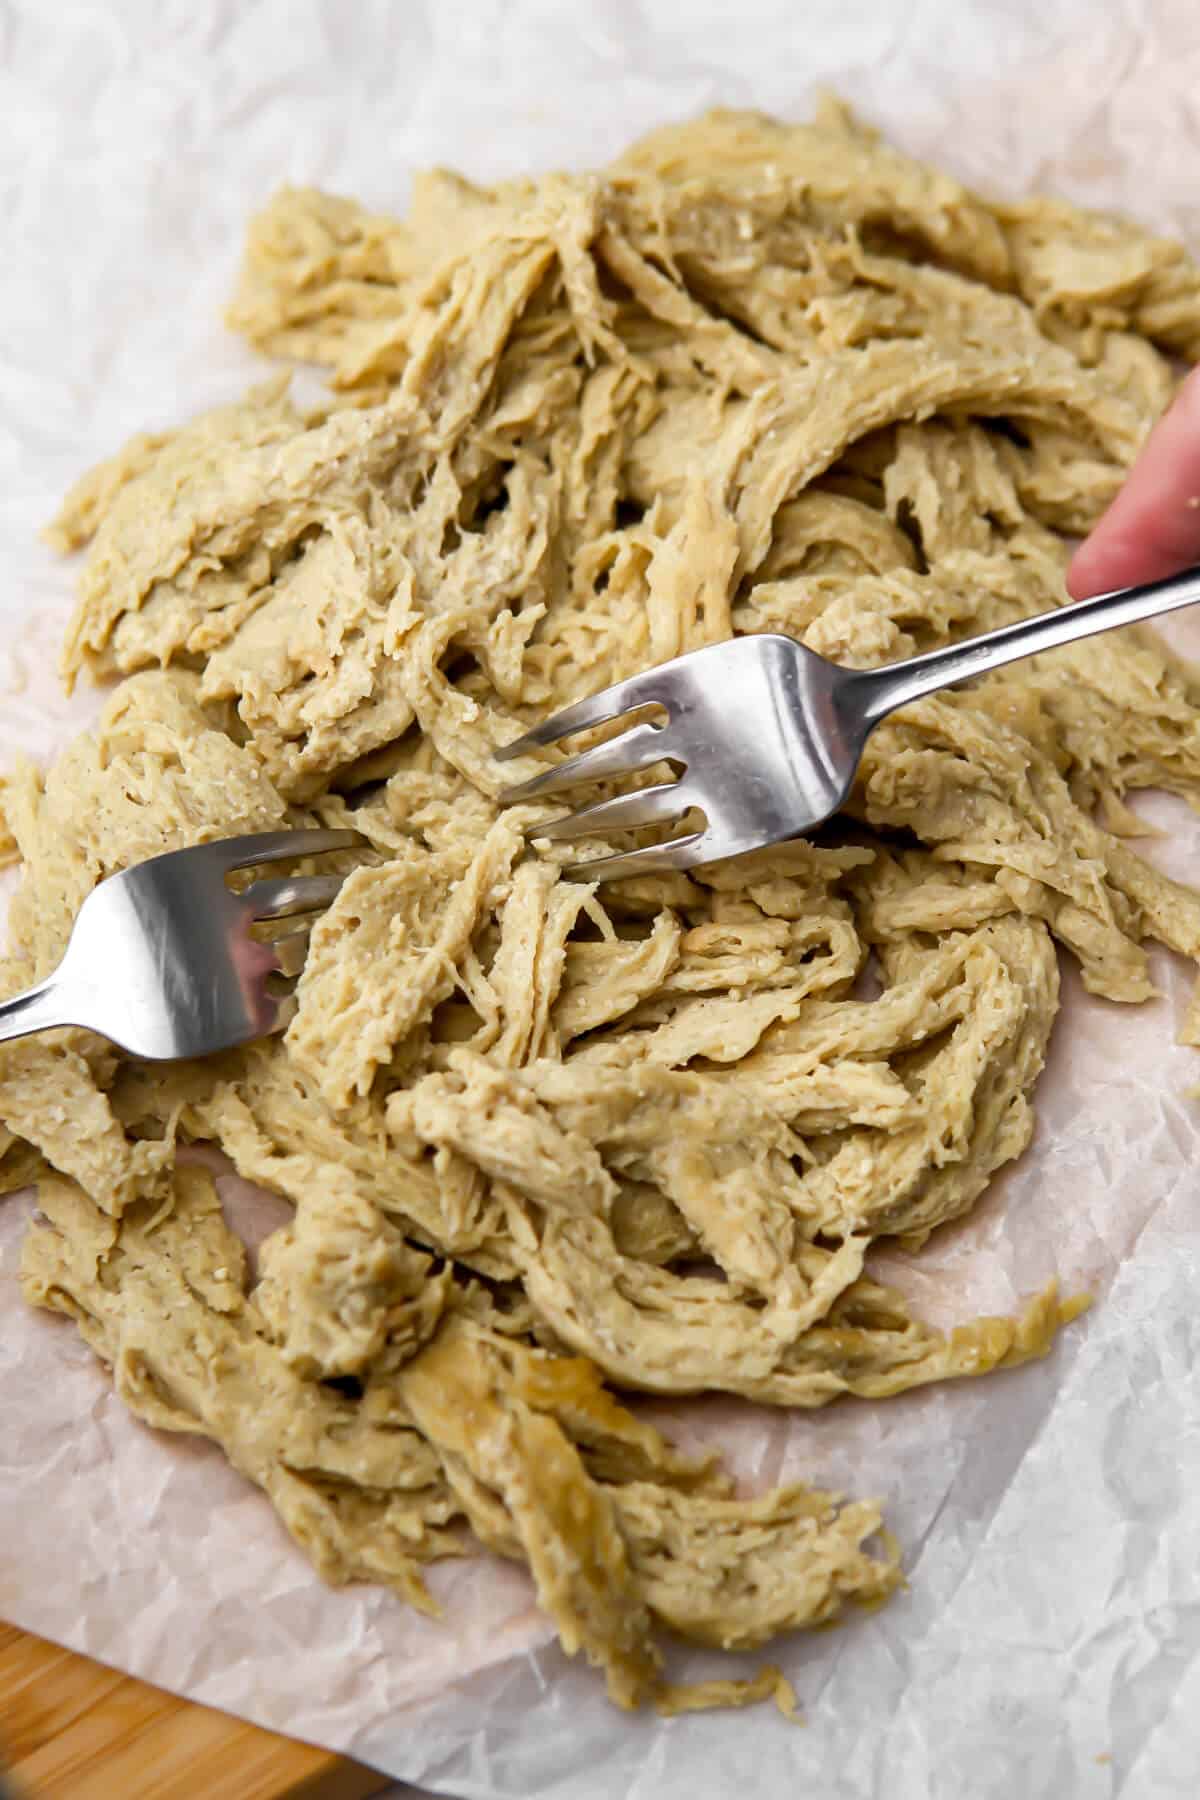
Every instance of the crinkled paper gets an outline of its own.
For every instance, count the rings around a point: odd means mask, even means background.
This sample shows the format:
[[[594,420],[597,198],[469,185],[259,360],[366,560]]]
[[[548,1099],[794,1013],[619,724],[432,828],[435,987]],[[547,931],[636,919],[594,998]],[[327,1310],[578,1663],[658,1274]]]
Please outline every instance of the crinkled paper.
[[[719,1439],[747,1482],[799,1477],[884,1499],[912,1586],[882,1612],[779,1647],[808,1722],[801,1730],[766,1709],[664,1720],[617,1714],[594,1673],[566,1661],[518,1570],[484,1558],[434,1572],[445,1620],[421,1619],[381,1589],[326,1590],[260,1498],[207,1445],[156,1435],[129,1417],[68,1323],[23,1309],[13,1279],[28,1202],[0,1201],[0,1616],[190,1696],[349,1753],[461,1800],[638,1800],[803,1793],[809,1800],[1080,1800],[1195,1795],[1200,1767],[1200,1104],[1200,1058],[1172,1044],[1188,974],[1160,957],[1161,1001],[1129,1010],[1087,997],[1071,972],[1038,1104],[1038,1140],[970,1218],[897,1272],[938,1322],[1011,1307],[1051,1275],[1098,1298],[1045,1362],[984,1380],[792,1418],[719,1401],[657,1410],[685,1440]],[[820,85],[835,87],[904,146],[997,193],[1049,187],[1200,240],[1200,9],[1181,0],[803,0],[621,0],[410,3],[381,0],[91,0],[60,6],[0,4],[0,192],[6,243],[0,299],[0,752],[48,755],[92,712],[92,697],[61,698],[52,673],[73,579],[34,538],[72,478],[128,436],[239,393],[263,366],[220,327],[248,213],[282,181],[313,182],[399,209],[412,170],[440,161],[485,178],[554,165],[599,165],[642,129],[722,102],[803,117]],[[1200,824],[1178,804],[1140,802],[1170,832],[1155,852],[1173,874],[1200,882]],[[1177,625],[1176,640],[1200,653],[1200,620]]]

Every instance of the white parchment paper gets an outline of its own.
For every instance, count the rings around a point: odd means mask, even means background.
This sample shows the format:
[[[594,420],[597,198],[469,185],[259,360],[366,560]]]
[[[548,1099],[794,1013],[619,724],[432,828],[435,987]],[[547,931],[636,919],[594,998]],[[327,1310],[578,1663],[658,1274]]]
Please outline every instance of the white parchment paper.
[[[129,1418],[69,1325],[21,1308],[13,1279],[26,1202],[0,1202],[0,1616],[198,1699],[351,1753],[462,1800],[589,1800],[806,1794],[812,1800],[1194,1796],[1200,1773],[1200,1104],[1188,1098],[1200,1061],[1171,1043],[1187,977],[1162,958],[1163,1000],[1135,1011],[1088,999],[1073,976],[1040,1097],[1038,1141],[969,1222],[944,1236],[904,1278],[939,1321],[1010,1307],[1051,1273],[1100,1300],[1046,1362],[984,1381],[792,1419],[720,1402],[662,1411],[684,1438],[719,1438],[747,1481],[800,1477],[883,1498],[905,1551],[912,1589],[878,1614],[780,1648],[809,1722],[801,1731],[766,1710],[663,1721],[614,1713],[594,1675],[562,1657],[519,1572],[486,1560],[434,1572],[446,1620],[423,1621],[382,1590],[326,1591],[258,1496],[207,1447],[157,1436]],[[819,84],[834,85],[906,147],[998,192],[1040,185],[1130,211],[1200,242],[1200,8],[1181,0],[722,0],[387,4],[385,0],[0,0],[0,692],[0,755],[50,753],[91,711],[90,697],[63,701],[51,673],[72,583],[33,537],[72,477],[135,430],[167,422],[239,392],[263,367],[219,326],[248,212],[284,180],[319,183],[394,209],[419,165],[450,162],[479,177],[601,162],[648,126],[721,102],[803,117]],[[1173,872],[1200,881],[1200,827],[1180,806],[1145,803],[1171,833],[1157,852]],[[1200,653],[1200,621],[1177,628]]]

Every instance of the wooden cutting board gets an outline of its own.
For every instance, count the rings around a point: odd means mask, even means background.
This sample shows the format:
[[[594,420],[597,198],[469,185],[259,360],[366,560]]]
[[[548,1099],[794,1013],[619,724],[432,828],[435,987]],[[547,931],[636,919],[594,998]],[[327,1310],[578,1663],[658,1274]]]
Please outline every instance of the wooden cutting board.
[[[226,1800],[363,1800],[389,1786],[387,1777],[318,1748],[280,1737],[216,1711],[187,1702],[11,1627],[0,1624],[0,1783],[11,1782],[15,1800],[194,1800],[211,1795]]]

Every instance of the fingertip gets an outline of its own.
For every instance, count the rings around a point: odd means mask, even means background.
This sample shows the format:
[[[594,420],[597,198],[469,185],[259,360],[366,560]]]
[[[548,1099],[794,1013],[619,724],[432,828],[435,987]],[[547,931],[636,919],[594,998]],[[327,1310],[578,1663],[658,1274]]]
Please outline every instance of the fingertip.
[[[1065,575],[1065,587],[1070,598],[1075,601],[1086,599],[1103,590],[1103,584],[1096,575],[1097,560],[1093,546],[1089,540],[1078,547],[1068,565]]]

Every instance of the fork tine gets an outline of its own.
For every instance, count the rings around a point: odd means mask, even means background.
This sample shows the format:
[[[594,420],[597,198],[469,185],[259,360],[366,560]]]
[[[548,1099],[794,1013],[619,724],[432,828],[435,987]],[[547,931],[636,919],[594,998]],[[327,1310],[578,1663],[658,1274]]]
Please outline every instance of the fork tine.
[[[249,905],[257,920],[264,921],[289,917],[293,915],[322,909],[332,902],[341,888],[344,876],[332,875],[254,882],[241,896]]]
[[[679,782],[667,782],[614,797],[545,823],[528,826],[525,836],[533,840],[568,841],[614,829],[628,829],[651,824],[664,824],[677,821],[688,811],[690,803],[682,794]]]
[[[663,741],[663,728],[643,723],[620,735],[564,761],[555,767],[527,781],[503,791],[500,797],[502,805],[518,804],[580,784],[613,776],[634,773],[668,757],[669,752]]]
[[[227,870],[232,871],[277,861],[288,860],[366,845],[368,840],[355,830],[310,829],[306,830],[286,830],[242,836],[214,842],[204,847],[220,854]]]
[[[617,880],[629,877],[689,869],[703,860],[702,849],[706,834],[703,830],[674,840],[566,866],[562,872],[566,878],[590,881]]]
[[[666,704],[661,665],[615,684],[560,711],[509,744],[493,752],[496,761],[508,761],[565,737],[607,722],[639,707],[653,703]]]

